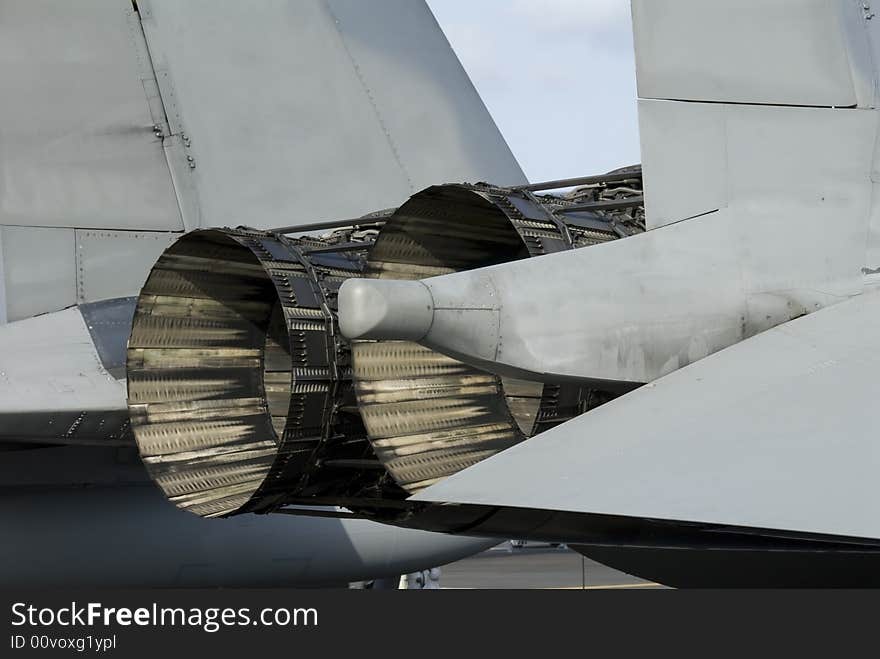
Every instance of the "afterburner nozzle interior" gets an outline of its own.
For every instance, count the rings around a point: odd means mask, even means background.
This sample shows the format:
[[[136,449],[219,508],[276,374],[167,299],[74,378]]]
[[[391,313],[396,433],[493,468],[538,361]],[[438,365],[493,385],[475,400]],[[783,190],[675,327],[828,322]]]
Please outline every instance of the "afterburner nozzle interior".
[[[181,238],[161,256],[150,275],[139,298],[128,349],[128,392],[134,432],[143,460],[156,483],[175,504],[204,516],[222,515],[243,507],[259,489],[275,461],[278,443],[267,408],[263,378],[263,355],[275,297],[271,280],[253,252],[229,236],[217,231],[200,231]]]
[[[374,487],[370,494],[382,495],[381,472],[368,469],[333,469],[348,462],[360,466],[375,461],[358,416],[339,409],[346,395],[338,390],[341,374],[348,368],[345,352],[337,349],[328,324],[332,322],[327,296],[347,277],[359,271],[360,265],[348,258],[325,259],[323,264],[311,263],[297,244],[265,233],[236,230],[206,230],[187,234],[164,253],[151,272],[138,301],[128,351],[129,406],[135,438],[148,471],[167,497],[180,507],[203,516],[221,516],[251,510],[264,510],[287,498],[332,492],[342,495]],[[321,461],[331,465],[315,479]],[[330,441],[345,436],[345,442]]]

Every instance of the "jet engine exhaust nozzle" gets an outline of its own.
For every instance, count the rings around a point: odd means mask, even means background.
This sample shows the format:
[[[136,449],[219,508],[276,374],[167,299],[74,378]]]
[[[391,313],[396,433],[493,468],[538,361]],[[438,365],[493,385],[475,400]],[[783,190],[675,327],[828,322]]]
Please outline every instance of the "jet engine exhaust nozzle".
[[[534,382],[496,376],[418,344],[437,320],[431,291],[420,279],[606,242],[638,228],[640,217],[577,211],[573,218],[562,213],[580,200],[535,196],[528,191],[485,185],[453,184],[427,188],[396,210],[331,225],[335,230],[320,236],[291,237],[291,226],[275,231],[248,229],[201,229],[182,236],[157,260],[138,298],[128,345],[127,372],[129,414],[140,455],[152,479],[174,505],[203,517],[219,517],[248,512],[270,512],[286,505],[344,506],[356,511],[402,511],[409,495],[608,399],[579,384]],[[623,194],[639,183],[641,173],[635,171]],[[337,316],[340,304],[355,313]],[[619,194],[602,187],[601,194]]]

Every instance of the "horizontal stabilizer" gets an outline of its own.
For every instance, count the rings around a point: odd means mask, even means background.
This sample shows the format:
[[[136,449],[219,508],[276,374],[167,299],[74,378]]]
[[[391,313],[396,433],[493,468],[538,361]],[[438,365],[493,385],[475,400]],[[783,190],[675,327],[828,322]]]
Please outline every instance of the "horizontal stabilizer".
[[[783,325],[699,361],[459,473],[415,495],[414,500],[561,511],[692,522],[873,539],[880,538],[880,499],[876,476],[880,463],[876,432],[880,419],[876,398],[876,380],[880,364],[875,340],[880,332],[880,293],[872,292]]]
[[[114,357],[119,352],[117,344],[124,345],[130,320],[125,318],[126,308],[133,308],[127,299],[75,307],[0,326],[0,444],[131,445],[125,394],[125,381],[113,376],[118,371]]]

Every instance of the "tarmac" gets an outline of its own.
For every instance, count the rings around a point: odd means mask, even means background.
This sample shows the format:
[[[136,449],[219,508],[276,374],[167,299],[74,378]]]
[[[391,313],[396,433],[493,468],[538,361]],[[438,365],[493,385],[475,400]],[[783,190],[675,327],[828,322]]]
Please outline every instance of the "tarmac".
[[[476,555],[442,567],[440,582],[441,588],[452,589],[577,589],[592,590],[615,589],[657,589],[663,586],[614,570],[584,557],[563,545],[556,547],[544,544],[528,544],[522,547],[514,547],[508,541],[491,549]]]

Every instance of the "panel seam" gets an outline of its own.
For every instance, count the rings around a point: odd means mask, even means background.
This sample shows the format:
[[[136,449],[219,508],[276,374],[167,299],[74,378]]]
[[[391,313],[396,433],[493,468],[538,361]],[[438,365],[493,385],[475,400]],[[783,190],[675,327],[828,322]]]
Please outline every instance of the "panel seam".
[[[350,50],[340,27],[340,22],[330,6],[327,0],[322,1],[333,23],[343,48],[364,91],[387,141],[394,158],[405,178],[410,191],[415,193],[415,187],[412,179],[403,162],[396,144],[383,118],[376,101],[355,58]]]

